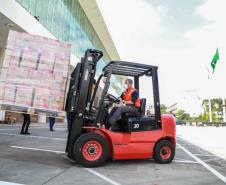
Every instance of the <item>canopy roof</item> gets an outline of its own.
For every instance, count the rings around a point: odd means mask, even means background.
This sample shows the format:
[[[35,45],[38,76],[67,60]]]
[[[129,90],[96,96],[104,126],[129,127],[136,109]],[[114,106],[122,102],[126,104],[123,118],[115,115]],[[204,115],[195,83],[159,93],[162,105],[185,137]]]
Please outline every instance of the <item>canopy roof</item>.
[[[144,75],[151,76],[152,70],[154,68],[159,68],[156,66],[149,65],[143,64],[130,62],[122,61],[112,61],[106,65],[103,70],[104,72],[109,71],[111,71],[112,74],[128,76],[140,76]]]

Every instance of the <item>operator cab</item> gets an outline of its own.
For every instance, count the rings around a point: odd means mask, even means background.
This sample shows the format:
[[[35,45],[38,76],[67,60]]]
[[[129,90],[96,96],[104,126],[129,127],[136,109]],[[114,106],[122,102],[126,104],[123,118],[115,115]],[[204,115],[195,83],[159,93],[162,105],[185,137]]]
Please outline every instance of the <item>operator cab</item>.
[[[78,63],[76,67],[72,73],[69,88],[69,92],[67,98],[66,110],[69,112],[79,112],[78,109],[79,100],[78,95],[80,93],[82,98],[85,98],[87,99],[82,101],[82,103],[86,102],[84,111],[80,107],[83,120],[81,124],[85,127],[88,126],[101,126],[101,128],[104,124],[107,129],[110,127],[106,120],[112,106],[120,102],[119,98],[118,98],[111,94],[109,94],[110,82],[114,75],[128,78],[129,77],[133,79],[134,83],[134,87],[139,93],[140,87],[139,83],[141,77],[147,77],[152,79],[152,83],[145,85],[145,91],[153,89],[153,91],[147,93],[153,94],[154,106],[155,113],[151,116],[145,115],[146,109],[146,105],[147,99],[140,97],[141,105],[138,112],[129,113],[123,113],[120,120],[116,123],[118,129],[112,129],[112,131],[129,132],[134,132],[158,129],[161,128],[160,108],[158,86],[157,67],[149,65],[122,61],[112,61],[107,64],[103,69],[102,73],[97,80],[95,84],[95,89],[93,86],[96,68],[96,64],[92,64],[95,63],[102,57],[102,53],[100,54],[96,54],[95,51],[88,51],[85,56],[80,63]],[[82,81],[82,74],[86,79],[87,72],[86,65],[85,61],[89,64],[94,68],[90,68],[90,78],[88,78],[89,82],[85,83],[88,91],[84,95],[88,94],[84,97],[82,92],[86,91],[84,90],[82,91],[80,86],[83,85]],[[92,61],[88,60],[92,57]]]
[[[103,75],[105,78],[105,85],[103,89],[102,95],[104,98],[100,100],[99,104],[104,106],[98,107],[100,108],[96,116],[96,123],[104,123],[106,118],[105,116],[99,116],[105,112],[106,98],[114,103],[118,103],[119,99],[114,96],[110,94],[107,94],[109,89],[110,81],[112,75],[114,75],[133,78],[135,90],[136,88],[139,93],[139,86],[140,78],[144,76],[149,77],[147,78],[152,78],[152,87],[149,86],[144,90],[153,89],[153,93],[154,101],[155,114],[151,116],[145,115],[146,109],[146,102],[147,102],[146,98],[140,98],[141,106],[138,112],[128,113],[123,113],[120,120],[116,123],[120,126],[120,129],[114,130],[112,131],[131,132],[135,132],[139,131],[152,130],[161,128],[160,107],[158,89],[157,67],[143,64],[127,62],[123,61],[111,61],[103,70]]]

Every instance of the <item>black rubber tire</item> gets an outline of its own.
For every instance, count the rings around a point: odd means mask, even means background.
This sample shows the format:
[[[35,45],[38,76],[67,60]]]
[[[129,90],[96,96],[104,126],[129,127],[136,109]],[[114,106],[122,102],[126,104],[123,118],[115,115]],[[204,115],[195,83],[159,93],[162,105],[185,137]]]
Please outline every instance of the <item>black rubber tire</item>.
[[[73,151],[73,157],[77,163],[78,163],[83,166],[88,167],[97,167],[102,165],[109,157],[109,147],[107,141],[100,135],[93,133],[86,133],[82,135],[75,141]],[[85,143],[90,140],[94,140],[98,142],[99,142],[102,147],[102,154],[100,158],[94,161],[89,161],[84,158],[82,152],[82,148]]]
[[[173,158],[174,160],[175,153],[175,149],[172,144],[169,140],[162,140],[158,142],[155,146],[153,155],[154,159],[157,163],[164,164],[166,164],[172,162]],[[170,148],[171,152],[171,154],[169,158],[167,159],[162,159],[161,155],[160,154],[162,146],[163,148],[164,146],[168,146]]]

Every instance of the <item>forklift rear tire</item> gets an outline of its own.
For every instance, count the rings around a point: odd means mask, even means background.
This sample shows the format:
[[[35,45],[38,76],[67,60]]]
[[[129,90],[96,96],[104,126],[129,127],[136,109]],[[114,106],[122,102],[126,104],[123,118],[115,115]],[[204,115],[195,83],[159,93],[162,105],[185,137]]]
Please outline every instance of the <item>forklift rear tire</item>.
[[[100,135],[93,133],[86,133],[82,135],[74,142],[73,156],[76,162],[86,167],[96,167],[101,165],[108,159],[109,155],[109,149],[107,141]]]
[[[174,159],[175,153],[175,149],[172,144],[169,140],[163,140],[159,141],[156,145],[154,149],[154,155],[153,153],[154,159],[157,163],[164,164],[169,163]]]

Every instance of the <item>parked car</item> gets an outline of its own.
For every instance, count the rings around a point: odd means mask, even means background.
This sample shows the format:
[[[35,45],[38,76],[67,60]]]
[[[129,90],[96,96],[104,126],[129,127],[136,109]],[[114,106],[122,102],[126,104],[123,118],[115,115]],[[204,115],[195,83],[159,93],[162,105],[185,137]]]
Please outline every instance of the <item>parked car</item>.
[[[186,122],[181,120],[177,120],[176,123],[176,125],[186,125]]]

